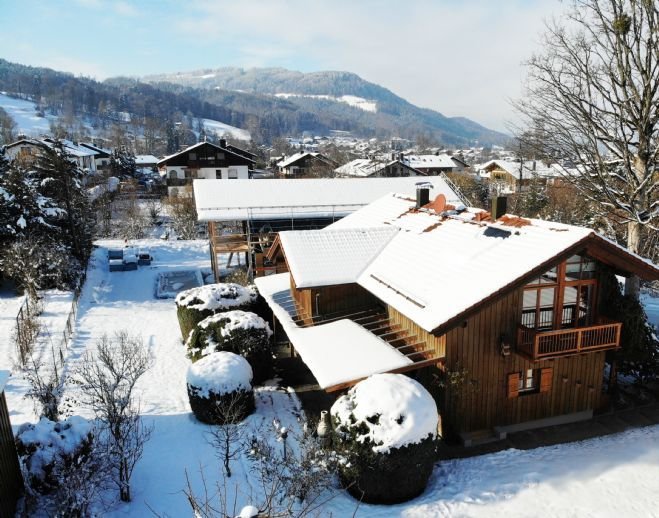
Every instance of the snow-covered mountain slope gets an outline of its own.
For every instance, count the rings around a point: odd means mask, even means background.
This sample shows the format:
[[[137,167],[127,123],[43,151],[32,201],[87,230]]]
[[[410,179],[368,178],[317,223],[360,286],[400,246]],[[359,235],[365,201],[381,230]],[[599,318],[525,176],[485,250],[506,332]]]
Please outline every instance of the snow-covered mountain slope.
[[[327,100],[343,103],[370,112],[377,112],[377,101],[365,99],[364,98],[352,95],[333,96],[327,95],[298,94],[292,93],[276,93],[275,97],[287,99],[297,97],[302,97]]]
[[[16,132],[31,136],[38,136],[45,133],[49,133],[50,129],[50,122],[56,120],[57,117],[50,115],[42,117],[37,114],[37,107],[36,103],[28,100],[19,99],[9,96],[4,92],[0,92],[0,105],[17,124]]]

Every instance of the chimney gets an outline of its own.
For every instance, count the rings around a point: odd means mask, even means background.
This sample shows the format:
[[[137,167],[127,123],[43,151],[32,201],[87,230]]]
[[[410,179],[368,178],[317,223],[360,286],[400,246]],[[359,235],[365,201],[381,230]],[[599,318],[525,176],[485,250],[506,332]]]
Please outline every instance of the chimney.
[[[222,148],[226,148],[227,143],[226,140],[227,139],[220,139],[219,142],[219,146]]]
[[[429,182],[419,182],[415,184],[416,186],[416,208],[418,209],[428,204],[430,200],[429,199],[429,192],[433,185]]]
[[[492,220],[495,221],[507,213],[507,198],[504,196],[496,196],[491,199],[490,204],[491,205],[490,210]]]

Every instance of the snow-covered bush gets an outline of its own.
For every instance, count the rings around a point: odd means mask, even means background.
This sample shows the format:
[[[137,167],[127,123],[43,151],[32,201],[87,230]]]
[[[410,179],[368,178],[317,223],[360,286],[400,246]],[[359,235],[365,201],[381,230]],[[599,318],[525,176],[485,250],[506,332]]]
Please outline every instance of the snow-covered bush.
[[[254,313],[237,310],[212,315],[199,322],[190,335],[186,343],[189,357],[195,361],[215,351],[229,351],[242,356],[247,359],[253,369],[255,382],[259,383],[268,378],[271,373],[272,365],[272,353],[271,342],[272,332],[267,322]]]
[[[187,374],[187,389],[191,408],[194,414],[200,421],[211,424],[234,424],[242,420],[253,412],[255,407],[252,386],[252,370],[248,362],[242,357],[234,353],[222,351],[213,353],[192,364],[189,368]]]
[[[88,421],[78,416],[72,416],[65,420],[57,423],[44,417],[37,424],[25,424],[21,426],[16,437],[16,445],[25,479],[26,484],[31,491],[41,494],[48,494],[58,489],[59,485],[66,484],[63,475],[66,466],[81,464],[85,457],[90,456],[93,438],[92,427]]]
[[[335,445],[338,452],[345,459],[339,468],[342,482],[351,494],[362,501],[373,503],[394,503],[408,500],[422,494],[433,468],[436,456],[438,415],[436,405],[431,395],[421,384],[401,374],[376,374],[357,384],[345,395],[339,398],[330,409],[335,432]]]
[[[183,339],[186,340],[197,324],[205,318],[218,312],[237,309],[249,310],[259,297],[255,287],[229,283],[217,283],[190,289],[179,293],[176,297],[177,313]]]

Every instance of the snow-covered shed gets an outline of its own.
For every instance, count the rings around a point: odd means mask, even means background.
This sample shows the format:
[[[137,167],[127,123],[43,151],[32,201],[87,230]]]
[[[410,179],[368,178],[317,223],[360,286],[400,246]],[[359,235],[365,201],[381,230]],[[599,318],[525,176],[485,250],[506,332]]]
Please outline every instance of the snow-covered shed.
[[[515,429],[588,418],[600,404],[606,351],[620,347],[621,323],[606,307],[614,273],[659,280],[659,268],[604,238],[591,229],[505,215],[493,221],[487,212],[448,203],[441,197],[423,205],[410,195],[389,194],[322,230],[281,232],[279,239],[290,273],[255,281],[278,317],[284,307],[292,316],[282,324],[295,348],[300,338],[299,328],[328,329],[329,324],[348,319],[378,337],[384,351],[387,346],[411,360],[410,365],[394,367],[393,371],[417,370],[417,376],[429,383],[451,374],[462,373],[461,387],[444,386],[438,401],[447,427],[456,433],[489,432],[500,436]],[[344,380],[362,343],[354,339],[343,363],[327,361],[316,379],[328,379],[327,368],[337,369],[330,378]],[[274,294],[270,286],[290,284],[289,295]],[[340,389],[359,380],[355,379],[332,386],[320,385],[328,391]],[[321,354],[332,357],[335,352],[330,346]],[[315,375],[317,362],[306,363]],[[309,349],[303,339],[301,349]],[[460,391],[471,393],[467,399]],[[372,356],[365,365],[373,365]]]
[[[213,180],[195,181],[193,185],[198,221],[208,223],[212,258],[216,275],[219,280],[216,257],[220,253],[252,253],[248,258],[256,276],[268,272],[285,271],[275,265],[269,268],[265,263],[265,256],[273,243],[276,232],[295,229],[314,229],[323,228],[367,205],[387,193],[400,192],[414,195],[419,178],[410,177],[394,178],[284,179],[238,180],[227,182]],[[433,194],[443,194],[449,202],[459,204],[461,199],[441,176],[423,179],[432,186]]]

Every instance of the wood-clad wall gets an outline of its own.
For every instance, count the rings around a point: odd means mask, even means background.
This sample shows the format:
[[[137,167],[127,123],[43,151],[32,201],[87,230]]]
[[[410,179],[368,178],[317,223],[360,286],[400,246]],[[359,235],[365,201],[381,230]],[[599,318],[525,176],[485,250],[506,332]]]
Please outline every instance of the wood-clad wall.
[[[376,297],[356,283],[329,286],[311,289],[311,302],[313,305],[314,314],[316,314],[316,300],[318,304],[318,309],[317,314],[322,315],[327,315],[339,312],[346,312],[355,311],[367,308],[377,307],[379,303]]]
[[[440,358],[444,358],[446,354],[446,335],[436,336],[426,331],[417,324],[391,306],[387,306],[387,311],[390,321],[395,324],[399,324],[403,330],[408,331],[410,335],[415,335],[414,342],[419,341],[424,341],[426,345],[425,349],[432,349],[434,352],[434,357]]]
[[[362,287],[355,283],[312,288],[296,288],[294,277],[290,274],[291,293],[298,306],[298,316],[307,323],[311,322],[311,317],[331,315],[336,313],[356,311],[367,308],[377,307],[378,299]]]
[[[14,516],[16,504],[22,488],[22,479],[18,462],[11,425],[10,422],[4,392],[0,392],[0,518],[9,518]]]
[[[440,405],[443,422],[454,433],[491,429],[496,426],[508,425],[597,408],[600,402],[605,353],[599,352],[551,360],[532,362],[515,353],[514,345],[516,326],[520,320],[522,291],[518,290],[484,309],[446,334],[446,369],[450,371],[466,370],[465,383],[445,390]],[[552,367],[551,388],[546,392],[524,394],[511,398],[508,393],[508,377],[511,373]],[[501,355],[500,338],[503,334],[512,346],[510,356]]]

